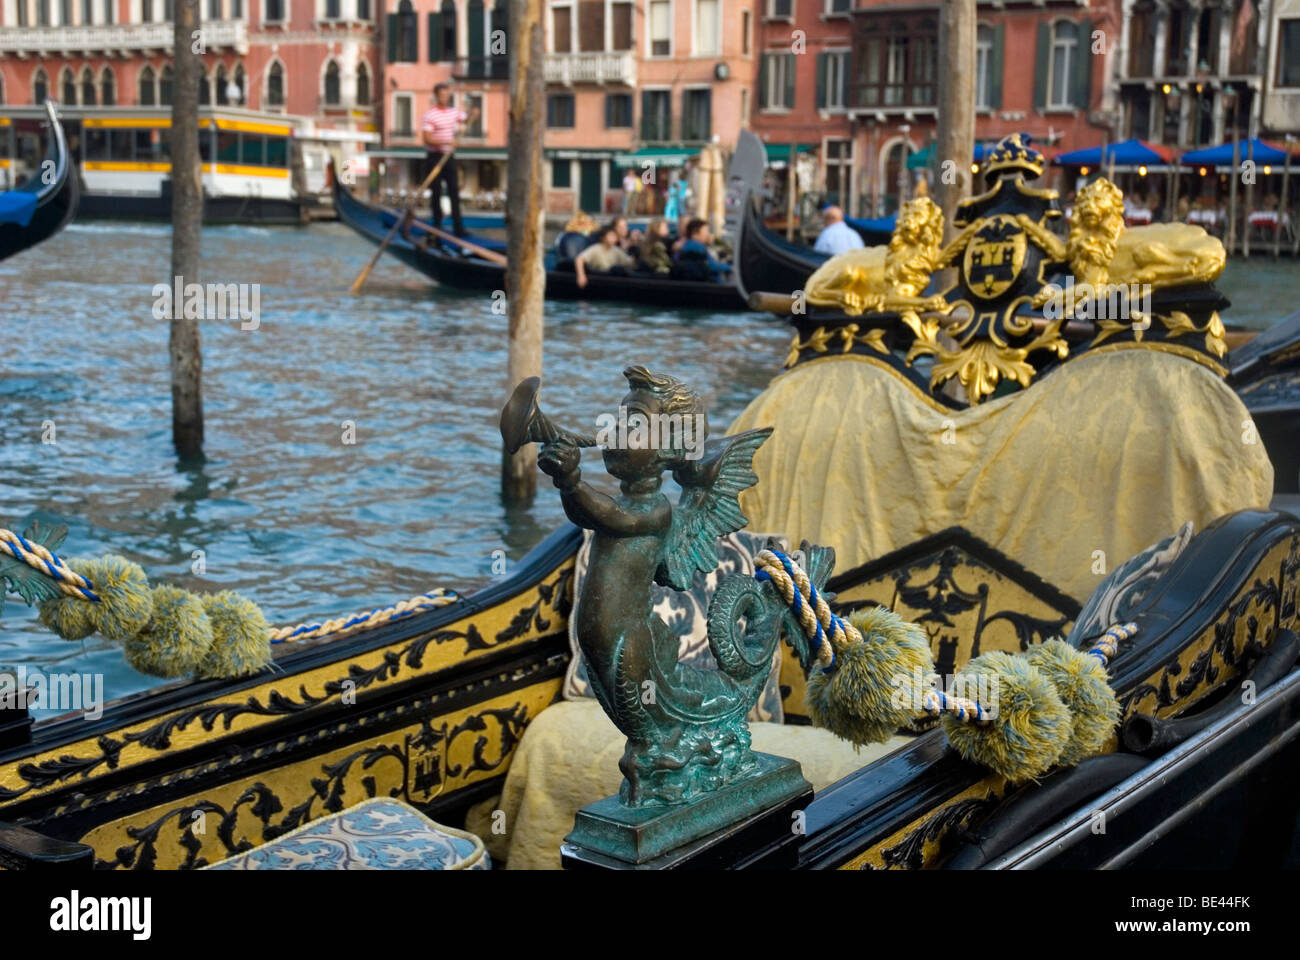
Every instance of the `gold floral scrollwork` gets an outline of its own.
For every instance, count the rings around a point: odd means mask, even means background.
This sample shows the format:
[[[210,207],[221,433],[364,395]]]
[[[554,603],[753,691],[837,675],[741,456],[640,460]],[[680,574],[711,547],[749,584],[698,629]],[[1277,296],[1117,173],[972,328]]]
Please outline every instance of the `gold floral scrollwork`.
[[[1198,327],[1187,314],[1181,311],[1172,311],[1167,315],[1159,317],[1167,331],[1167,338],[1171,340],[1190,334],[1204,334],[1204,341],[1206,350],[1221,358],[1226,354],[1226,331],[1217,311],[1212,313],[1209,319],[1203,327]]]
[[[966,391],[970,403],[977,404],[994,391],[1001,380],[1010,378],[1026,389],[1037,371],[1027,359],[1030,354],[1040,350],[1050,350],[1063,359],[1068,353],[1068,344],[1059,334],[1060,320],[1049,323],[1037,337],[1024,347],[1015,348],[1000,346],[990,340],[978,339],[958,351],[950,351],[941,346],[922,346],[919,339],[912,351],[935,354],[936,360],[931,375],[931,390],[955,376]]]
[[[883,354],[888,354],[888,349],[884,343],[884,328],[873,328],[858,336],[859,325],[855,324],[848,324],[841,327],[833,328],[819,327],[808,336],[807,340],[803,340],[796,334],[793,339],[784,366],[790,368],[796,364],[802,351],[810,349],[818,353],[827,353],[830,343],[838,337],[843,343],[842,353],[849,353],[855,343],[861,343]]]

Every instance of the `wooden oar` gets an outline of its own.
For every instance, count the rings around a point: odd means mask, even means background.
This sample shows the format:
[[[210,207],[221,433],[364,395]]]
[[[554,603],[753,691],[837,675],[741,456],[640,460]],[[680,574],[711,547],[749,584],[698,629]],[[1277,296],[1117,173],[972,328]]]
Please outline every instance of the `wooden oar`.
[[[403,215],[397,217],[393,226],[383,240],[369,262],[363,269],[351,286],[351,293],[355,295],[359,292],[378,261],[401,225],[405,217],[410,214],[423,195],[424,191],[429,188],[455,150],[457,144],[453,143],[451,148],[447,150],[425,178],[406,207]]]
[[[455,243],[485,260],[504,266],[507,264],[507,258],[501,254],[442,230],[428,223],[410,216],[409,223],[418,226],[425,231],[443,240]]]

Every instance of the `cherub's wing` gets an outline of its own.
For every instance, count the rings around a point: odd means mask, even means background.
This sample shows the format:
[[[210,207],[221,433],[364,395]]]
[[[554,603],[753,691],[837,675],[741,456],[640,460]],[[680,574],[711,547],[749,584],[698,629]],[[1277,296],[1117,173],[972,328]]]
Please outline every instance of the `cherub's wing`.
[[[758,479],[752,468],[752,459],[756,451],[772,432],[771,427],[748,431],[734,436],[707,442],[703,458],[674,471],[674,477],[683,489],[680,500],[673,512],[672,525],[665,548],[665,555],[656,572],[656,583],[679,590],[689,589],[696,571],[710,573],[718,563],[716,543],[718,538],[741,529],[749,522],[740,509],[738,497],[741,491],[757,483]]]

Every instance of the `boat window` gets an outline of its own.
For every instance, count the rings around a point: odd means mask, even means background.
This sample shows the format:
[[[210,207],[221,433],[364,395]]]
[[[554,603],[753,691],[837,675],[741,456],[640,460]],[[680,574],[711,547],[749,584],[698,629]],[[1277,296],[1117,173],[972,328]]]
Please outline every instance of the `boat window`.
[[[164,135],[165,131],[157,129],[135,130],[135,156],[137,160],[154,162],[166,159],[168,153]]]
[[[199,152],[201,164],[210,164],[212,161],[212,136],[210,130],[205,128],[200,130],[199,141]]]
[[[107,131],[100,128],[86,128],[83,134],[84,153],[83,159],[87,161],[100,161],[109,159],[109,147]]]
[[[265,136],[246,132],[241,135],[240,163],[260,165],[265,162]]]
[[[238,163],[239,149],[239,134],[231,131],[219,131],[217,135],[217,159],[219,163]]]
[[[271,136],[266,138],[266,164],[273,166],[288,167],[288,138]]]
[[[114,129],[109,131],[109,159],[116,161],[129,161],[134,159],[134,142],[133,131],[129,130]]]

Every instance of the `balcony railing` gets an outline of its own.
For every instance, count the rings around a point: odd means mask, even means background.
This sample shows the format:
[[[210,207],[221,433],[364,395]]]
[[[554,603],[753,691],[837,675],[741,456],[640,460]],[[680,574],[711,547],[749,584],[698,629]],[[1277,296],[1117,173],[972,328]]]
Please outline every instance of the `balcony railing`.
[[[576,83],[617,84],[636,85],[636,61],[633,52],[616,52],[563,53],[547,55],[544,68],[545,82],[569,86]]]
[[[117,52],[160,51],[171,50],[173,43],[173,26],[169,21],[160,23],[41,27],[0,27],[0,54],[27,55],[45,55],[53,53],[106,54]],[[242,20],[204,22],[201,26],[202,42],[207,50],[230,48],[242,54],[248,51],[247,23]]]

